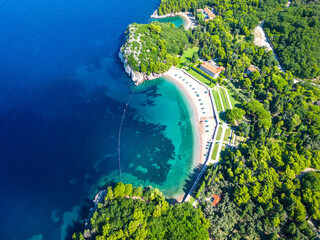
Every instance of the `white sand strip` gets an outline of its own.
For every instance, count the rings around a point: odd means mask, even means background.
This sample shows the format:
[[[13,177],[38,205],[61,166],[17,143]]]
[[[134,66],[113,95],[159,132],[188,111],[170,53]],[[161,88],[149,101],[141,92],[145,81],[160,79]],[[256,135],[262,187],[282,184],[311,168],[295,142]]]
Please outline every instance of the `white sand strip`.
[[[214,111],[210,97],[208,88],[204,86],[189,76],[179,69],[172,68],[165,76],[168,77],[176,83],[186,94],[193,105],[196,112],[196,117],[195,121],[197,121],[195,124],[200,138],[200,142],[197,146],[200,148],[198,157],[194,160],[195,165],[199,163],[204,164],[209,156],[209,144],[212,140],[214,132],[216,126],[216,122],[214,114]]]
[[[181,17],[185,20],[186,23],[185,28],[186,29],[188,30],[191,26],[191,21],[186,13],[181,12],[179,13],[175,14]]]

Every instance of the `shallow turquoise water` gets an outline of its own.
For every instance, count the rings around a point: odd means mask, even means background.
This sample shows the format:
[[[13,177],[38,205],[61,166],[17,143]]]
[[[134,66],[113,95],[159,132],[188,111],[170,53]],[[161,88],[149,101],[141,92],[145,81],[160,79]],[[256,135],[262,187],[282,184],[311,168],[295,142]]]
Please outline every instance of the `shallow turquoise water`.
[[[121,150],[121,164],[124,166],[122,175],[124,183],[131,183],[137,186],[149,186],[156,187],[162,190],[167,197],[172,197],[183,193],[185,184],[189,173],[193,166],[193,160],[195,136],[192,122],[194,117],[190,109],[188,100],[184,92],[181,92],[177,86],[164,78],[160,78],[155,80],[145,82],[137,88],[136,92],[132,99],[130,107],[136,110],[134,114],[142,117],[136,118],[137,124],[147,124],[138,131],[134,128],[131,128],[128,120],[124,122],[124,126],[121,141],[123,146]],[[119,180],[119,171],[115,171],[100,181],[100,186],[114,178],[114,181]],[[163,132],[165,138],[160,137]],[[128,117],[134,112],[129,112]]]
[[[155,21],[162,22],[170,22],[174,24],[174,25],[178,27],[182,25],[185,25],[186,23],[186,22],[182,17],[178,16],[173,16],[175,17],[158,18],[160,19],[151,18],[150,20],[151,22]]]

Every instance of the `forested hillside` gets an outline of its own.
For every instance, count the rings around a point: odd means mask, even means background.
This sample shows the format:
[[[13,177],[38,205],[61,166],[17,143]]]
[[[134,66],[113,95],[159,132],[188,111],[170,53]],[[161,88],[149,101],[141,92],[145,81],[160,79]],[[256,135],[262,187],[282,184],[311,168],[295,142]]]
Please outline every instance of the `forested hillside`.
[[[302,78],[314,78],[320,75],[320,2],[311,0],[297,0],[293,2],[292,6],[277,15],[272,16],[265,21],[264,27],[274,45],[276,51],[279,56],[281,61],[286,69],[291,71],[295,75]]]
[[[127,37],[127,41],[124,46],[121,47],[121,51],[124,55],[124,58],[128,60],[128,64],[132,67],[134,71],[142,72],[147,74],[154,73],[162,73],[168,70],[172,66],[177,64],[180,59],[176,56],[179,54],[187,47],[188,41],[187,32],[182,28],[178,28],[170,23],[164,23],[154,22],[149,24],[131,24],[128,28]]]
[[[286,69],[291,71],[294,75],[303,78],[316,78],[320,73],[320,2],[312,0],[294,1],[289,8],[284,9],[284,5],[288,2],[285,0],[279,0],[257,1],[253,0],[247,1],[236,1],[198,0],[189,1],[167,0],[162,0],[158,11],[160,15],[166,14],[171,12],[190,11],[194,12],[198,8],[202,8],[206,6],[212,7],[216,13],[220,16],[227,22],[231,32],[237,34],[248,35],[250,30],[257,26],[260,21],[265,20],[264,27],[274,45],[275,49],[279,56],[281,61]]]
[[[199,210],[194,208],[191,204],[187,203],[178,204],[170,206],[161,192],[157,189],[143,189],[139,187],[136,188],[131,185],[125,185],[119,182],[113,190],[110,186],[104,201],[98,205],[97,209],[94,213],[90,220],[90,226],[84,233],[74,233],[72,240],[97,239],[97,240],[108,239],[188,239],[192,240],[197,239],[208,239],[208,234],[207,230],[209,226],[208,220],[204,218],[203,213]]]
[[[230,24],[235,31],[237,29],[243,32],[247,29],[251,29],[258,24],[259,21],[266,18],[267,16],[271,16],[280,11],[287,2],[286,0],[268,0],[264,1],[252,0],[240,0],[242,1],[234,0],[191,0],[162,0],[160,6],[158,10],[159,15],[163,15],[169,13],[174,13],[182,11],[190,11],[195,12],[195,10],[199,8],[203,8],[207,6],[212,7],[217,14],[224,17]]]
[[[223,0],[215,3],[198,1],[189,6],[184,1],[164,0],[160,8],[163,13],[184,10],[193,10],[208,5],[213,8],[219,15],[209,22],[200,21],[200,26],[194,29],[189,37],[189,42],[200,48],[198,54],[201,59],[214,59],[226,67],[225,78],[216,79],[220,84],[232,86],[236,89],[238,98],[242,103],[240,109],[229,110],[226,114],[227,119],[239,135],[246,140],[236,148],[228,149],[225,157],[216,168],[209,169],[198,190],[194,196],[199,197],[199,206],[210,221],[209,231],[211,239],[315,239],[317,234],[307,220],[312,219],[316,225],[319,218],[319,190],[317,184],[318,173],[308,173],[303,177],[301,172],[320,168],[320,90],[314,86],[300,83],[294,84],[293,75],[289,70],[285,73],[280,71],[271,51],[266,50],[253,44],[252,28],[257,25],[259,20],[270,17],[277,18],[287,11],[282,12],[284,2],[271,3],[267,2],[253,6],[255,1],[244,3],[239,8],[236,3],[232,5]],[[222,196],[220,203],[215,208],[208,199],[214,194]],[[260,69],[248,75],[244,71],[251,65],[255,65]],[[317,41],[316,35],[306,33],[302,38]],[[310,11],[303,13],[305,17],[303,21],[309,21],[307,15]],[[316,25],[319,18],[312,18]],[[291,50],[294,54],[295,47]],[[301,41],[298,46],[303,45]]]
[[[244,235],[249,239],[313,239],[317,236],[313,229],[308,223],[308,219],[319,220],[319,173],[308,173],[301,179],[301,171],[320,169],[320,107],[317,103],[320,99],[320,91],[316,86],[300,84],[294,86],[292,76],[281,72],[274,67],[269,73],[256,71],[244,80],[245,88],[249,94],[244,94],[253,99],[248,102],[243,102],[240,110],[228,110],[227,119],[236,131],[237,135],[243,136],[246,140],[236,148],[229,150],[217,169],[208,170],[197,195],[200,195],[200,205],[206,216],[211,222],[209,232],[214,239],[226,239],[226,235],[236,239],[241,239]],[[223,194],[221,203],[215,209],[205,199],[213,194]],[[232,80],[234,85],[240,81]]]

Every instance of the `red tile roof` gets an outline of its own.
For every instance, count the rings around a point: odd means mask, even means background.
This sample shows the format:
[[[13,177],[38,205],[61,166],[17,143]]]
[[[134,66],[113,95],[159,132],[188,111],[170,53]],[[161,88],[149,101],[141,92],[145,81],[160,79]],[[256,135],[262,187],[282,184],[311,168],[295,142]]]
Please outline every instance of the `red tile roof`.
[[[214,193],[212,197],[214,198],[214,199],[212,203],[212,205],[216,207],[219,202],[221,199],[221,197],[215,194]]]
[[[225,68],[223,66],[215,67],[210,64],[209,64],[206,62],[205,62],[201,64],[201,66],[215,74],[219,74],[221,72],[225,70]]]
[[[217,16],[215,14],[211,12],[212,13],[208,13],[208,16],[210,20],[211,20]]]
[[[211,10],[210,9],[206,7],[205,9],[204,7],[204,10],[207,14],[211,12]]]
[[[258,70],[254,67],[256,66],[251,65],[248,69],[249,70],[252,72],[256,71]]]

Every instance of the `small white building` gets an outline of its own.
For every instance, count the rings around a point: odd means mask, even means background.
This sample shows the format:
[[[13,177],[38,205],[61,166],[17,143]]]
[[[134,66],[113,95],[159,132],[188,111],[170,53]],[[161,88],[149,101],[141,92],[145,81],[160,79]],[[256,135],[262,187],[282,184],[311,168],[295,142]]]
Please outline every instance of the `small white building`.
[[[214,78],[215,78],[219,77],[220,73],[226,69],[222,66],[219,66],[217,65],[213,62],[205,62],[200,65],[200,69],[206,73]]]

